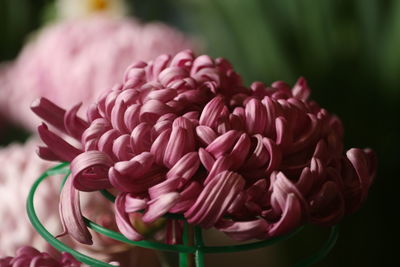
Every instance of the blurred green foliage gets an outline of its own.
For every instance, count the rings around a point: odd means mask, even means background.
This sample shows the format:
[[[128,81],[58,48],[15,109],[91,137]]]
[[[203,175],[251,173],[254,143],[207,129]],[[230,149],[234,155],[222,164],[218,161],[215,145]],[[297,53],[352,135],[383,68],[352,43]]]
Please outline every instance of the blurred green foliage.
[[[160,20],[165,21],[201,39],[206,51],[213,56],[222,56],[231,60],[236,68],[244,77],[247,84],[256,79],[268,83],[277,80],[284,80],[293,84],[300,75],[306,77],[312,89],[312,97],[330,111],[339,115],[344,123],[346,131],[345,142],[347,146],[362,147],[370,146],[377,151],[379,159],[379,170],[377,180],[364,207],[342,223],[341,237],[335,249],[320,266],[395,266],[399,235],[398,225],[395,217],[397,210],[400,167],[399,161],[400,111],[400,0],[320,0],[143,0],[129,1],[134,15],[144,20]],[[0,0],[0,61],[9,60],[16,56],[28,34],[40,25],[44,4],[52,1],[38,0]],[[308,245],[311,240],[299,240],[297,249],[289,248],[301,255],[310,249]]]

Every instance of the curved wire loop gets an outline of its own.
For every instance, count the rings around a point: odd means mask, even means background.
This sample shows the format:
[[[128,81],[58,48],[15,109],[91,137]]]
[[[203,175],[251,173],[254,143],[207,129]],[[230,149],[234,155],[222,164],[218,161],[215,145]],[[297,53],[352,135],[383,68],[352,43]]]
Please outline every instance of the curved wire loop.
[[[301,231],[301,227],[286,235],[256,242],[227,246],[206,246],[203,240],[201,227],[194,226],[194,245],[188,245],[188,230],[189,224],[185,221],[184,223],[183,244],[171,245],[147,240],[137,241],[133,241],[128,239],[120,233],[107,229],[84,217],[84,220],[87,226],[96,232],[111,238],[131,245],[152,249],[179,253],[180,257],[180,267],[189,267],[187,255],[194,254],[196,267],[204,267],[204,254],[211,253],[222,253],[237,252],[251,250],[272,245],[278,242],[286,240],[292,237]],[[74,257],[81,262],[93,266],[106,267],[115,266],[93,258],[79,252],[66,245],[53,236],[43,225],[37,216],[34,206],[34,196],[39,185],[47,178],[58,174],[65,174],[62,186],[70,174],[69,163],[62,163],[44,172],[35,182],[32,186],[27,199],[27,210],[28,216],[33,226],[42,237],[51,245],[58,250],[70,253]],[[310,266],[323,259],[333,248],[338,238],[338,226],[333,226],[327,240],[320,249],[309,257],[295,265],[294,267],[305,267]],[[186,220],[181,214],[167,214],[163,217],[171,219]],[[114,201],[115,197],[107,191],[100,191],[109,201]]]

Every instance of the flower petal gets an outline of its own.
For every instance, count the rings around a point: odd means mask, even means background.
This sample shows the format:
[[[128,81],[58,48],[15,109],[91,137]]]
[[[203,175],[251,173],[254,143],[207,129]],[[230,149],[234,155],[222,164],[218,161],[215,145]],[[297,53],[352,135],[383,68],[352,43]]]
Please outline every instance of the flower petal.
[[[217,223],[216,227],[219,231],[223,232],[233,239],[239,241],[244,241],[250,239],[266,239],[269,237],[268,232],[268,223],[262,219],[258,219],[250,221],[234,221],[222,219]]]
[[[45,124],[43,124],[37,128],[41,139],[47,146],[52,153],[58,157],[58,160],[63,161],[71,162],[74,158],[82,152],[82,151],[74,147],[57,135],[49,130]]]
[[[187,211],[184,214],[190,224],[198,224],[205,228],[209,228],[215,224],[223,215],[226,211],[237,194],[243,189],[245,182],[241,175],[233,172],[226,171],[219,174],[207,184],[197,199],[194,205]]]
[[[207,104],[204,108],[200,116],[199,124],[207,126],[213,128],[214,130],[218,122],[218,119],[222,116],[227,112],[227,109],[221,96],[217,96],[214,98],[209,102]]]
[[[148,202],[148,208],[144,214],[143,218],[141,219],[146,223],[151,223],[153,222],[169,211],[169,209],[175,205],[179,200],[180,196],[180,194],[176,192],[172,192],[170,193],[164,194],[155,199],[152,200]]]
[[[71,136],[78,140],[80,140],[83,133],[86,129],[88,127],[88,123],[77,116],[77,113],[82,104],[81,103],[76,105],[65,113],[64,118],[64,124],[66,132]]]
[[[84,223],[80,207],[79,192],[73,185],[73,178],[71,175],[67,180],[62,190],[60,198],[60,208],[59,206],[61,220],[63,225],[64,231],[60,236],[67,234],[69,234],[76,240],[81,243],[86,244],[92,244],[92,238],[90,233],[87,228],[86,224]]]
[[[127,193],[122,193],[117,196],[117,197],[115,201],[115,213],[116,223],[118,228],[121,233],[129,239],[131,240],[138,241],[143,239],[143,237],[133,226],[129,218],[129,216],[126,210],[125,209]]]
[[[75,188],[81,191],[94,191],[111,187],[111,185],[107,175],[108,169],[112,166],[113,162],[108,155],[100,151],[88,151],[82,153],[76,157],[74,159],[71,163],[71,169],[73,184]]]
[[[167,179],[173,178],[175,177],[179,177],[185,180],[188,180],[194,176],[200,165],[200,161],[199,156],[197,152],[190,152],[185,155],[177,162],[175,164],[167,173]]]
[[[264,134],[267,121],[267,112],[265,108],[258,99],[257,99],[252,98],[254,99],[252,99],[246,103],[245,109],[246,121],[246,127],[247,131],[251,134]]]
[[[51,125],[55,127],[59,130],[65,133],[66,133],[66,128],[65,130],[64,122],[65,110],[61,108],[46,98],[42,97],[41,97],[32,102],[31,106],[31,110],[38,116]]]

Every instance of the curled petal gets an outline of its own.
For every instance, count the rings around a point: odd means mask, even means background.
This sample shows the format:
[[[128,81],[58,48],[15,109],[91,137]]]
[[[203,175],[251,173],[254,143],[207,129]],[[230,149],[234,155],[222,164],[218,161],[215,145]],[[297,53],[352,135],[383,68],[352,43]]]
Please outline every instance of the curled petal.
[[[205,150],[206,149],[200,148],[199,151],[199,157],[202,164],[207,170],[208,171],[210,172],[214,165],[215,161],[215,160],[212,155]]]
[[[125,160],[129,159],[132,155],[132,151],[130,147],[131,137],[127,134],[126,134],[118,137],[114,142],[112,148],[113,153],[118,159],[119,160]]]
[[[175,177],[180,177],[185,180],[189,180],[196,172],[198,169],[200,165],[200,160],[197,152],[192,152],[188,153],[184,156],[168,171],[167,175],[167,179],[169,179]]]
[[[231,152],[232,149],[234,145],[240,136],[240,132],[239,132],[235,130],[231,130],[222,135],[217,138],[210,144],[206,147],[206,151],[213,155],[216,159]]]
[[[276,144],[280,146],[286,150],[286,148],[290,147],[290,145],[292,141],[292,134],[289,128],[289,125],[287,121],[284,117],[279,117],[275,120],[276,134]]]
[[[204,182],[205,185],[207,185],[211,180],[216,179],[217,175],[222,172],[225,171],[230,170],[232,167],[233,162],[231,161],[229,157],[221,157],[216,160]]]
[[[223,215],[226,211],[237,194],[243,189],[245,182],[241,175],[233,172],[226,171],[219,174],[216,178],[211,180],[205,187],[197,199],[194,205],[184,214],[189,223],[198,224],[205,228],[209,228],[215,224]]]
[[[150,93],[146,96],[144,101],[149,101],[147,100],[153,99],[158,100],[165,103],[173,99],[177,95],[177,91],[173,89],[162,89],[160,90],[156,90],[149,92]]]
[[[368,150],[364,151],[360,149],[353,149],[348,150],[346,154],[347,158],[343,159],[342,170],[343,184],[345,189],[344,194],[346,205],[346,212],[349,213],[354,212],[361,204],[365,199],[368,193],[368,190],[373,181],[374,176],[376,171],[376,160],[374,154]]]
[[[171,133],[171,129],[167,129],[162,132],[156,139],[151,146],[150,151],[153,155],[157,164],[162,165],[165,155],[165,153],[168,143]]]
[[[112,152],[114,140],[117,138],[121,135],[120,134],[117,130],[113,129],[110,129],[101,136],[98,141],[98,150],[99,150],[109,155],[114,159],[116,159],[115,155]]]
[[[207,104],[204,108],[200,116],[199,124],[207,126],[213,128],[214,130],[218,122],[218,120],[224,113],[227,109],[221,96],[217,96],[209,102]]]
[[[90,125],[84,132],[81,139],[82,143],[84,144],[85,150],[91,150],[95,148],[97,149],[97,139],[106,132],[110,129],[110,125],[106,120],[102,118],[98,118],[93,121]],[[94,146],[89,148],[89,144],[91,143],[93,142]]]
[[[273,173],[271,172],[275,170],[276,170],[280,164],[282,160],[282,153],[280,149],[271,139],[267,138],[264,137],[262,140],[264,146],[268,152],[269,156],[269,162],[268,166],[266,170],[267,174]]]
[[[169,211],[169,209],[175,205],[179,200],[180,196],[180,194],[176,192],[172,192],[170,193],[164,194],[155,199],[152,200],[148,202],[148,208],[145,213],[142,219],[145,223],[149,223],[153,222]]]
[[[124,114],[124,123],[129,131],[132,131],[136,126],[139,122],[139,116],[141,105],[137,104],[136,104],[129,106],[126,110]]]
[[[151,136],[152,126],[146,122],[142,122],[137,126],[134,129],[131,134],[131,148],[134,153],[137,154],[141,153],[145,151],[149,151],[151,146]]]
[[[121,233],[129,239],[131,240],[138,241],[143,239],[143,237],[133,226],[131,221],[130,220],[129,215],[125,209],[126,197],[129,194],[125,193],[120,193],[117,197],[115,201],[115,211],[116,223],[118,228]]]
[[[149,195],[151,199],[155,199],[163,195],[163,194],[167,194],[172,192],[176,192],[177,191],[179,186],[182,182],[182,179],[178,177],[177,177],[173,179],[168,179],[163,181],[163,182],[157,184],[148,189]]]
[[[173,127],[168,143],[165,150],[164,159],[164,163],[167,167],[171,167],[176,164],[179,159],[184,155],[190,152],[194,151],[195,146],[193,129],[188,129],[181,127],[177,126]]]
[[[171,56],[166,54],[165,54],[157,57],[154,61],[153,67],[152,78],[150,79],[154,79],[159,78],[160,73],[166,68],[171,59]]]
[[[114,187],[123,192],[130,192],[136,195],[140,195],[144,194],[152,187],[162,182],[165,178],[165,172],[161,167],[153,166],[147,170],[147,172],[140,176],[122,175],[114,168],[110,168],[108,175],[111,183]],[[144,172],[144,170],[138,170],[138,172]]]
[[[182,68],[178,67],[169,67],[165,69],[159,74],[159,79],[160,83],[164,86],[167,86],[172,82],[176,80],[181,80],[188,76],[189,75],[188,71]]]
[[[301,202],[297,196],[293,193],[289,193],[286,197],[284,204],[282,214],[278,222],[271,224],[268,233],[271,236],[277,236],[285,234],[293,230],[301,224],[303,219],[303,214]]]
[[[126,212],[131,213],[138,211],[143,210],[147,207],[147,200],[138,198],[135,197],[130,194],[126,194],[125,197],[125,204],[124,208]]]
[[[214,67],[214,61],[207,55],[202,55],[195,58],[190,74],[192,75],[192,76],[199,71],[204,68]]]
[[[305,201],[303,197],[295,185],[281,172],[279,172],[276,176],[275,180],[271,182],[271,184],[273,188],[273,192],[271,198],[272,199],[271,203],[273,207],[275,203],[280,206],[278,207],[281,209],[286,205],[287,199],[286,201],[286,196],[289,194],[294,194],[300,202],[301,203],[303,208],[307,207],[306,206]]]
[[[123,161],[117,162],[114,166],[110,168],[108,174],[110,182],[114,187],[123,192],[136,192],[135,188],[141,187],[142,181],[144,179],[148,176],[149,180],[146,182],[151,182],[150,179],[152,171],[156,171],[153,167],[153,157],[151,153],[147,152],[144,152],[127,161]]]
[[[62,190],[60,198],[60,208],[59,206],[61,220],[63,225],[64,231],[60,236],[67,234],[69,234],[76,240],[81,243],[86,244],[92,244],[92,238],[83,220],[80,205],[79,195],[79,191],[73,186],[73,177],[69,177],[66,182]]]
[[[253,144],[255,141],[255,147],[253,152],[250,151],[250,154],[247,160],[244,165],[244,168],[248,169],[252,169],[260,167],[265,165],[267,162],[269,158],[268,152],[263,143],[263,137],[258,134],[253,136]]]
[[[111,122],[112,126],[116,129],[121,133],[128,133],[128,130],[125,124],[124,120],[125,112],[127,108],[127,106],[123,100],[119,101],[115,101],[115,104],[111,112]]]
[[[246,121],[246,125],[247,131],[251,134],[262,134],[265,132],[265,128],[267,121],[267,112],[265,108],[258,99],[252,99],[246,103],[245,109]]]
[[[243,133],[238,140],[232,150],[228,157],[229,157],[232,162],[232,164],[236,169],[240,168],[247,158],[250,150],[251,145],[251,141],[247,134]]]
[[[203,125],[196,127],[196,134],[198,138],[204,145],[208,145],[214,141],[217,137],[217,135],[212,128],[211,128],[207,126],[201,126]]]
[[[173,109],[164,103],[160,101],[152,99],[144,103],[140,110],[140,114],[139,117],[141,122],[147,122],[153,124],[156,122],[159,117],[165,114],[169,113],[173,113]]]
[[[194,58],[193,52],[190,50],[185,50],[176,54],[173,58],[170,65],[173,66],[184,67],[191,64]]]
[[[73,184],[75,188],[81,191],[93,191],[107,188],[111,187],[110,181],[109,181],[107,173],[109,168],[111,167],[113,163],[110,157],[106,154],[100,151],[88,151],[82,153],[76,157],[74,159],[71,163],[71,169]]]
[[[78,140],[80,140],[83,133],[88,126],[88,123],[77,116],[77,113],[80,107],[81,107],[81,103],[80,103],[65,113],[64,120],[65,129],[68,134]]]
[[[307,81],[302,77],[300,77],[297,81],[295,85],[292,90],[292,92],[293,96],[303,101],[306,101],[308,98],[310,94],[310,90],[308,86]]]
[[[175,213],[182,213],[186,211],[191,207],[192,207],[201,191],[203,188],[198,182],[194,181],[193,181],[180,193],[180,197],[179,202],[176,203],[170,210],[170,212]]]

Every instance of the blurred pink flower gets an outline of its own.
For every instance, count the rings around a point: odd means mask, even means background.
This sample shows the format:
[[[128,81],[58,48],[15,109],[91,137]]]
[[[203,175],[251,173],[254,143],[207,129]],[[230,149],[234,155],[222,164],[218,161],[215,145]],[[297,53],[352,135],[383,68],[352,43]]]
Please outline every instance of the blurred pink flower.
[[[31,246],[57,257],[58,253],[38,234],[29,221],[26,212],[26,200],[30,189],[34,181],[47,169],[53,165],[49,162],[45,162],[36,155],[35,151],[39,143],[35,137],[24,144],[12,144],[7,147],[0,149],[0,160],[2,164],[0,171],[0,198],[1,202],[0,209],[1,226],[0,231],[0,257],[13,254],[20,247],[26,245]],[[95,245],[91,247],[85,247],[65,237],[61,241],[74,248],[93,257],[121,262],[125,266],[140,266],[144,264],[148,266],[159,266],[157,260],[154,255],[139,248],[125,245],[99,235],[95,234]],[[35,206],[38,217],[51,234],[56,235],[61,232],[61,223],[59,217],[59,190],[63,176],[59,175],[42,182],[35,196]],[[96,222],[111,229],[118,229],[113,221],[114,215],[112,205],[99,194],[84,194],[81,199],[82,209],[86,216]]]
[[[81,102],[85,105],[94,101],[99,93],[113,85],[120,80],[121,74],[132,61],[148,60],[162,53],[174,53],[186,48],[191,48],[192,44],[179,32],[162,23],[153,23],[143,24],[133,19],[121,18],[112,18],[105,16],[94,16],[89,18],[58,23],[48,26],[32,37],[30,42],[26,45],[15,62],[9,63],[0,76],[0,110],[16,122],[33,131],[39,122],[28,109],[34,99],[41,96],[46,97],[59,105],[68,106]]]
[[[0,256],[11,255],[20,247],[24,245],[31,245],[44,252],[49,248],[46,242],[39,236],[31,225],[26,214],[26,200],[30,189],[33,183],[50,165],[48,162],[44,162],[36,155],[35,151],[38,141],[33,138],[24,145],[18,144],[12,144],[7,147],[0,149],[0,160],[2,163],[0,170],[0,196],[1,201],[0,210],[0,218],[2,218],[0,233]],[[58,195],[59,185],[62,178],[60,176],[55,179],[48,180],[40,188],[37,194],[35,205],[37,209],[38,216],[49,229],[50,233],[60,231],[59,226],[59,220],[57,215],[58,203],[57,204]]]
[[[57,260],[57,259],[51,257],[48,253],[40,252],[34,248],[26,246],[19,248],[16,252],[16,257],[8,257],[0,258],[0,266],[3,267],[21,266],[40,267],[78,267],[82,265],[76,260],[68,253],[62,253],[61,259]]]
[[[129,67],[125,73],[123,83],[104,93],[100,99],[87,110],[87,122],[76,115],[79,105],[65,111],[46,99],[40,99],[32,105],[32,110],[56,128],[81,142],[81,148],[74,147],[43,125],[39,127],[39,133],[46,146],[40,148],[40,156],[45,159],[71,162],[72,176],[64,188],[61,199],[62,207],[61,212],[67,232],[82,243],[91,244],[91,237],[82,220],[76,192],[113,188],[119,191],[115,204],[117,225],[122,233],[130,239],[139,240],[143,238],[132,222],[132,215],[144,209],[143,222],[151,223],[168,212],[184,214],[189,223],[209,228],[214,226],[238,241],[254,238],[263,239],[284,234],[306,222],[325,225],[335,224],[347,213],[354,211],[365,199],[374,176],[376,167],[374,155],[371,150],[352,149],[342,156],[342,126],[340,120],[308,99],[310,92],[305,80],[301,77],[293,88],[281,81],[275,82],[269,87],[257,81],[247,89],[228,61],[220,58],[214,60],[206,55],[196,57],[187,49],[173,56],[163,55],[147,63],[138,62]],[[167,238],[179,236],[180,225],[167,228],[178,233],[167,233]]]

